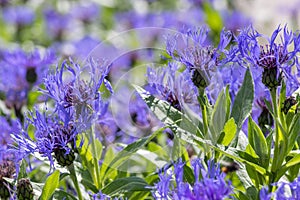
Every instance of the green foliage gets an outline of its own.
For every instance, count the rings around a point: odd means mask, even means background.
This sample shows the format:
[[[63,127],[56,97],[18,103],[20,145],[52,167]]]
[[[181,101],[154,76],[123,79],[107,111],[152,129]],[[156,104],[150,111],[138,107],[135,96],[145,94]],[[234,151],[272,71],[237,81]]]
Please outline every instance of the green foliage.
[[[50,198],[53,194],[56,189],[59,185],[59,178],[60,174],[59,170],[56,170],[48,177],[43,188],[42,193],[40,197],[40,200],[46,200],[50,199]]]
[[[251,112],[252,110],[252,105],[254,97],[254,88],[253,81],[250,70],[248,68],[245,75],[244,81],[235,98],[232,108],[231,117],[233,117],[237,125],[238,129],[238,131],[240,130],[244,122]]]
[[[131,191],[148,191],[150,190],[149,186],[145,180],[141,178],[137,177],[127,177],[125,178],[120,178],[115,180],[106,186],[102,189],[102,192],[111,196],[117,196],[121,194],[127,193]]]

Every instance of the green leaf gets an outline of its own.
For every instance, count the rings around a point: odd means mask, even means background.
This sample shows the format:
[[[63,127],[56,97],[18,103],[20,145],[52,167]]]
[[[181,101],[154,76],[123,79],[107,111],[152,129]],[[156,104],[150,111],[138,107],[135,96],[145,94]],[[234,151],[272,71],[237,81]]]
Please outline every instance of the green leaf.
[[[195,181],[195,177],[193,171],[189,166],[185,165],[184,166],[184,177],[183,177],[185,181],[186,181],[191,184],[193,184]]]
[[[100,177],[104,177],[109,164],[114,158],[115,157],[114,152],[112,147],[110,146],[107,150],[104,157],[101,167],[100,172]]]
[[[235,136],[236,135],[237,127],[233,118],[229,118],[231,119],[227,121],[224,127],[223,133],[224,131],[224,136],[222,140],[221,144],[225,146],[228,146]]]
[[[212,30],[216,33],[220,33],[223,27],[222,17],[221,17],[219,12],[213,8],[211,4],[209,3],[204,3],[203,5],[203,9],[206,16],[206,22]]]
[[[234,118],[238,128],[238,130],[240,130],[244,122],[248,116],[249,116],[252,109],[252,105],[254,97],[254,88],[253,81],[250,70],[248,69],[247,69],[243,83],[236,96],[234,102],[232,109],[231,117],[233,117]]]
[[[57,187],[58,189],[59,183],[59,178],[60,174],[59,170],[56,170],[48,177],[43,188],[42,193],[40,199],[42,200],[46,200],[50,199],[50,198],[54,192]]]
[[[252,147],[257,155],[258,155],[260,160],[260,164],[264,167],[267,168],[269,164],[269,152],[267,142],[264,135],[258,125],[253,121],[251,115],[248,120],[248,134],[249,142]]]
[[[97,160],[100,160],[101,159],[103,147],[101,142],[97,139],[94,140],[94,141],[96,149],[95,153],[94,151],[92,151],[93,157],[94,158]]]
[[[177,136],[183,140],[192,144],[198,144],[203,145],[204,144],[218,152],[219,152],[230,158],[234,160],[251,166],[255,168],[261,175],[265,175],[266,174],[266,170],[251,160],[256,160],[253,157],[245,152],[232,147],[227,147],[218,144],[214,145],[212,143],[210,140],[205,140],[201,138],[197,137],[197,136],[179,128],[180,127],[171,127],[174,132]]]
[[[71,194],[67,192],[62,190],[57,190],[59,191],[55,191],[54,196],[55,199],[59,199],[72,200],[76,200],[78,199]]]
[[[227,104],[226,113],[226,121],[230,120],[229,119],[231,108],[231,99],[229,91],[229,85],[227,85],[226,88],[226,106]]]
[[[137,191],[150,191],[149,185],[147,183],[144,179],[137,177],[125,177],[127,178],[123,178],[117,179],[110,183],[102,189],[102,192],[110,196],[113,196],[126,193],[128,192]]]
[[[201,131],[199,130],[198,125],[195,124],[181,112],[173,107],[166,101],[160,100],[151,95],[142,88],[140,86],[134,85],[134,87],[136,90],[144,100],[153,113],[155,114],[158,119],[167,125],[172,124],[176,124],[185,130],[189,131],[190,132],[199,136],[202,135]]]
[[[116,169],[120,166],[131,156],[143,146],[151,141],[157,134],[162,132],[165,128],[160,128],[151,135],[147,137],[142,138],[130,144],[117,154],[114,158],[110,163],[104,175],[105,178],[108,174],[109,174],[111,170]]]
[[[91,181],[86,179],[82,179],[81,181],[81,185],[82,184],[88,189],[89,189],[95,193],[98,193],[99,191],[96,187]]]
[[[22,161],[20,167],[18,176],[18,180],[22,179],[23,178],[27,178],[28,176],[27,177],[26,167],[27,163],[26,163],[25,159],[22,159]]]
[[[218,142],[217,141],[224,127],[225,121],[226,123],[226,98],[224,92],[225,91],[221,91],[218,97],[212,113],[211,120],[209,127],[211,131],[210,132],[210,138],[214,144]]]
[[[290,130],[288,136],[288,145],[287,154],[292,150],[298,137],[299,137],[300,123],[300,115],[298,112],[296,115],[295,113],[293,120],[292,119]]]
[[[300,154],[295,155],[292,159],[291,159],[282,167],[280,169],[277,173],[277,175],[275,181],[278,181],[285,173],[288,169],[294,166],[299,164],[300,162]]]

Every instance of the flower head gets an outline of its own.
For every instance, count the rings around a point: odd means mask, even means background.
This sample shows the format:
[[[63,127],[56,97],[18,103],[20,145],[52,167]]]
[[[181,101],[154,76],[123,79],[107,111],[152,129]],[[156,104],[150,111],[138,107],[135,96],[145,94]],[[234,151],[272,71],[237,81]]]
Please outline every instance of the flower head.
[[[6,22],[12,24],[19,26],[28,25],[32,23],[35,17],[34,13],[29,7],[23,6],[17,6],[13,7],[8,7],[4,9],[3,13],[3,17]]]
[[[158,68],[156,69],[152,68],[148,68],[147,74],[149,86],[148,89],[151,93],[168,102],[175,108],[179,110],[183,109],[183,104],[186,104],[194,106],[198,105],[197,96],[197,92],[198,94],[197,88],[193,85],[189,71],[185,70],[185,71],[176,75],[176,73],[179,67],[176,63],[169,63],[166,68]]]
[[[264,45],[259,45],[259,39],[263,36],[256,31],[252,26],[242,30],[237,39],[239,51],[239,62],[244,66],[249,64],[253,68],[262,68],[262,73],[261,80],[264,85],[271,90],[275,89],[280,86],[283,78],[288,82],[287,85],[291,85],[287,91],[289,95],[299,85],[299,81],[297,80],[295,70],[292,69],[295,63],[297,63],[297,54],[300,50],[300,36],[295,34],[288,30],[287,25],[282,29],[280,26],[275,30],[270,38],[268,38],[268,43]],[[277,42],[278,36],[282,32],[280,43]],[[293,45],[293,49],[289,50],[292,45]]]
[[[64,14],[60,13],[53,9],[49,8],[44,11],[44,15],[46,22],[46,30],[53,38],[58,40],[62,40],[65,31],[69,28],[71,19],[70,14]]]
[[[95,20],[99,15],[100,6],[95,3],[88,3],[86,4],[78,5],[72,9],[71,13],[76,19],[80,20],[85,23],[89,23]]]
[[[164,173],[159,173],[159,177],[160,181],[155,184],[155,191],[153,191],[153,194],[156,199],[174,199],[178,200],[185,199],[194,200],[198,199],[211,200],[220,200],[224,198],[229,196],[232,192],[231,183],[224,179],[226,175],[220,171],[220,165],[216,164],[211,160],[207,162],[207,168],[202,164],[200,159],[195,159],[192,163],[194,171],[195,181],[193,184],[183,181],[183,175],[185,163],[180,160],[174,164],[174,171],[168,170],[166,168]],[[174,175],[175,177],[175,183],[171,180]]]
[[[74,153],[78,131],[77,131],[73,116],[61,109],[56,116],[56,113],[50,115],[46,115],[46,113],[41,113],[36,109],[35,113],[31,113],[26,119],[26,124],[25,128],[32,124],[35,128],[34,137],[36,141],[34,142],[29,136],[26,129],[22,130],[20,135],[20,132],[14,133],[14,139],[17,145],[14,150],[19,155],[18,159],[20,160],[26,157],[30,154],[37,153],[41,154],[42,157],[47,157],[50,162],[51,167],[55,166],[54,165],[54,157],[61,166],[67,166],[71,164],[75,158]]]
[[[27,95],[29,91],[32,87],[41,83],[44,75],[45,70],[55,61],[54,55],[51,51],[47,51],[44,55],[38,50],[36,50],[30,53],[27,53],[20,49],[11,52],[9,51],[3,53],[2,67],[0,70],[0,92],[4,93],[5,99],[5,103],[8,108],[13,108],[17,111],[20,111],[21,107],[26,104],[27,100]],[[18,113],[15,114],[18,115]]]
[[[104,100],[100,91],[100,85],[105,85],[107,90],[112,93],[112,88],[110,84],[106,79],[106,77],[109,71],[109,67],[105,61],[101,62],[91,59],[83,66],[71,60],[67,61],[64,61],[60,68],[57,66],[55,73],[51,73],[45,77],[44,81],[45,89],[41,91],[55,101],[56,110],[67,110],[70,112],[76,113],[77,120],[82,122],[82,126],[87,125],[85,126],[89,127],[92,119],[96,119],[99,116],[104,115],[107,109],[108,104]]]

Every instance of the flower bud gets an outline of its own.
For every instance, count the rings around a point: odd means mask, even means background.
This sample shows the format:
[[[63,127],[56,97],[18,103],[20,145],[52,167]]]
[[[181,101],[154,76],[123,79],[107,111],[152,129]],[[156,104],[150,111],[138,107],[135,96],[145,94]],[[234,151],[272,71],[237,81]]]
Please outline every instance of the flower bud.
[[[277,67],[273,67],[271,68],[264,68],[264,70],[262,76],[262,83],[271,90],[276,88],[281,85],[282,76],[281,73],[278,75],[278,71]]]
[[[29,179],[28,179],[23,178],[19,180],[17,186],[17,194],[18,200],[32,200],[34,196],[33,189],[32,185],[31,184]]]
[[[70,152],[66,154],[66,150],[62,149],[55,149],[54,152],[55,156],[54,156],[58,163],[60,165],[64,167],[64,166],[68,166],[72,164],[75,159],[75,156],[73,150],[70,150]]]
[[[284,114],[287,114],[291,107],[297,104],[297,103],[296,99],[292,96],[290,97],[288,97],[283,103],[283,107],[281,109],[282,112],[284,112]]]

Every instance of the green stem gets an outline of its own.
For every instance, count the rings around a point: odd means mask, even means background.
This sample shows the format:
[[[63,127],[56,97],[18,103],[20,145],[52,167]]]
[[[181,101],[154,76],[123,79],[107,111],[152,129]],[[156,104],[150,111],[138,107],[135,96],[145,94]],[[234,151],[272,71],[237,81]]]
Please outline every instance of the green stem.
[[[272,100],[272,104],[274,115],[275,135],[275,146],[273,160],[271,170],[274,173],[276,173],[277,169],[278,169],[280,164],[279,159],[278,157],[280,152],[279,135],[279,130],[278,123],[276,119],[278,119],[278,111],[277,100],[277,96],[276,89],[274,90],[270,90]],[[273,175],[276,176],[276,174]]]
[[[74,164],[72,164],[67,167],[70,173],[71,178],[75,187],[78,197],[79,200],[83,200],[82,194],[80,189],[76,174],[74,166]]]
[[[204,136],[207,137],[208,131],[208,127],[207,114],[207,110],[205,105],[201,106],[202,108],[201,107],[202,113],[203,122],[204,128]]]
[[[99,188],[100,190],[101,179],[100,172],[99,163],[97,159],[97,149],[95,143],[96,138],[95,137],[93,129],[93,127],[91,127],[90,132],[90,139],[93,141],[91,142],[92,148],[93,162],[94,162],[96,177],[95,184],[98,190]]]

